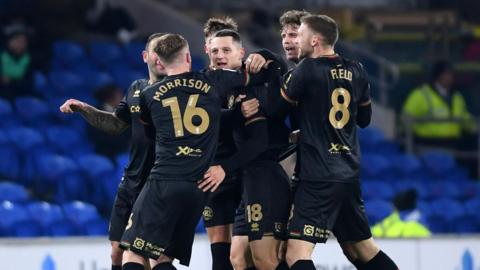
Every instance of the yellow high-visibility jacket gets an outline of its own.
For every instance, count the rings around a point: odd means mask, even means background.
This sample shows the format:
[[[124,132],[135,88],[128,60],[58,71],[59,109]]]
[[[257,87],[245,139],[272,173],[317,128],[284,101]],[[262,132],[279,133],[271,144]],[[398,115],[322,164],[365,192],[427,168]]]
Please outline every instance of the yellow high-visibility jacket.
[[[427,227],[418,222],[414,221],[405,221],[401,220],[400,215],[397,210],[393,212],[393,213],[377,224],[371,228],[372,234],[374,237],[385,238],[419,238],[430,237],[431,233]]]
[[[462,136],[462,131],[473,132],[476,130],[475,123],[470,113],[468,112],[464,98],[459,92],[455,91],[452,96],[451,104],[449,104],[428,84],[424,84],[413,90],[408,97],[403,107],[403,113],[413,118],[429,118],[445,120],[448,121],[442,122],[428,121],[414,124],[413,129],[416,136],[429,139],[455,139]],[[460,119],[463,121],[449,121],[447,119]]]

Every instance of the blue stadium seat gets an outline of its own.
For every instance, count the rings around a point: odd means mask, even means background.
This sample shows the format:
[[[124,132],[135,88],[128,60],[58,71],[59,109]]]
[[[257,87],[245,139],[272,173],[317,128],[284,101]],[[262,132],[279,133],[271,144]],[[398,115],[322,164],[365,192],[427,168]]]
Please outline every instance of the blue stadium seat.
[[[15,126],[17,126],[21,123],[17,116],[14,112],[12,104],[7,100],[3,99],[0,98],[0,128],[7,128]]]
[[[452,155],[448,153],[437,151],[431,151],[421,155],[421,158],[426,168],[431,172],[432,176],[438,179],[444,178],[456,167],[455,161]]]
[[[431,183],[430,186],[430,190],[432,194],[432,197],[438,199],[444,198],[455,199],[459,199],[463,196],[457,182],[456,183],[448,181],[443,181],[445,182],[439,182]]]
[[[62,192],[63,201],[69,199],[79,199],[84,198],[81,196],[87,192],[85,189],[85,183],[76,177],[79,174],[80,170],[75,161],[69,158],[55,154],[46,154],[39,157],[35,162],[37,173],[37,177],[34,182],[34,189],[40,194],[49,192],[53,190],[57,192]],[[71,178],[75,178],[75,185],[71,187],[65,183]],[[77,196],[77,194],[83,194]]]
[[[67,71],[51,71],[48,75],[49,81],[52,86],[52,89],[57,96],[66,96],[74,98],[81,98],[90,95],[90,93],[87,88],[85,84],[85,79],[78,75],[74,73]]]
[[[88,236],[103,236],[108,234],[108,232],[109,222],[105,219],[102,218],[88,222],[87,226],[84,227],[84,234]]]
[[[47,97],[51,96],[49,92],[50,92],[50,88],[47,77],[41,72],[39,71],[35,71],[33,75],[34,86],[34,90],[38,93],[42,95],[43,97]]]
[[[4,236],[14,236],[15,233],[13,228],[17,223],[32,221],[28,213],[24,207],[19,204],[15,204],[9,201],[4,201],[0,203],[0,234]]]
[[[54,42],[53,47],[53,54],[54,62],[56,62],[63,68],[67,68],[73,65],[86,58],[86,54],[84,48],[79,44],[75,42],[66,40],[64,41],[58,41]]]
[[[457,184],[460,191],[461,196],[460,199],[463,200],[469,200],[475,198],[480,195],[480,182],[469,180],[467,181],[462,181]]]
[[[97,185],[105,187],[105,181],[110,181],[107,179],[111,179],[112,175],[115,175],[115,167],[111,161],[111,160],[103,156],[91,154],[79,157],[77,161],[84,175],[87,177],[88,181],[87,183],[92,187]],[[90,197],[86,201],[91,202],[97,205],[103,205],[105,202],[105,196],[106,196],[104,188],[92,188],[91,192],[89,193]]]
[[[132,83],[132,82],[136,80],[145,78],[147,75],[147,73],[143,73],[136,70],[134,70],[122,67],[116,67],[116,69],[111,71],[112,74],[118,86],[119,86],[126,92]]]
[[[480,227],[479,220],[471,217],[472,216],[461,216],[463,217],[458,217],[452,220],[451,219],[450,226],[451,232],[456,233],[479,233],[480,231]]]
[[[46,230],[52,224],[56,222],[60,222],[65,220],[65,217],[59,205],[51,204],[47,202],[33,202],[26,205],[26,208],[32,218]]]
[[[361,170],[362,178],[388,178],[391,171],[392,165],[390,161],[387,157],[381,155],[373,154],[366,154],[362,156],[362,161],[363,165]]]
[[[368,181],[362,183],[362,194],[365,200],[377,199],[386,200],[391,200],[395,194],[395,192],[392,186],[392,185],[387,182],[383,181]]]
[[[45,235],[52,236],[69,236],[76,235],[77,232],[73,225],[66,219],[61,207],[55,204],[51,204],[46,202],[35,202],[27,205],[26,207],[28,211],[33,218],[43,229]]]
[[[15,183],[9,182],[0,182],[0,201],[10,201],[14,203],[21,203],[25,202],[29,200],[29,195],[26,189],[21,185]]]
[[[51,224],[45,232],[46,235],[56,237],[74,236],[79,235],[79,234],[76,227],[68,220],[63,220],[61,221],[55,222]]]
[[[479,220],[480,218],[480,198],[476,198],[469,200],[464,203],[465,209],[467,214],[475,216],[477,216]]]
[[[125,53],[127,59],[131,65],[133,67],[136,69],[140,69],[145,68],[145,64],[143,61],[142,53],[145,48],[145,44],[140,42],[131,42],[124,45],[124,49]]]
[[[417,177],[420,172],[421,174],[422,165],[421,161],[417,158],[417,156],[409,154],[401,154],[393,157],[392,164],[396,174],[400,177],[404,178],[407,177]]]
[[[53,115],[51,112],[51,108],[48,107],[47,103],[40,99],[32,97],[19,97],[15,99],[15,103],[16,111],[22,120],[24,124],[30,126],[39,128],[44,127],[53,122]]]
[[[362,152],[375,153],[378,148],[379,150],[378,145],[384,142],[385,142],[385,137],[382,131],[376,128],[369,127],[371,128],[360,129],[358,130],[359,140],[362,150]]]
[[[365,202],[365,207],[366,211],[370,224],[375,224],[387,217],[388,215],[392,213],[393,209],[393,207],[391,203],[387,201],[381,200],[371,200]]]
[[[443,232],[451,232],[455,231],[455,220],[462,218],[466,218],[467,214],[465,207],[460,203],[456,201],[449,199],[440,199],[432,201],[431,206],[433,210],[434,214],[430,218],[435,218],[435,223],[437,219],[444,219],[447,225]],[[431,219],[429,223],[433,223]],[[428,221],[428,216],[427,219]]]
[[[9,136],[4,130],[0,130],[0,177],[11,179],[18,179],[20,176],[20,154],[16,147],[11,144]]]
[[[53,149],[59,153],[69,156],[76,156],[93,152],[93,146],[76,130],[72,128],[64,126],[50,126],[45,131],[47,141]]]
[[[77,230],[82,231],[85,226],[90,222],[100,219],[100,216],[95,206],[94,205],[79,201],[75,201],[67,203],[61,205],[61,206],[66,217],[76,228]]]
[[[40,132],[34,129],[30,128],[20,127],[12,128],[8,130],[9,138],[13,145],[18,149],[20,157],[23,163],[21,172],[20,177],[24,179],[32,179],[35,174],[35,161],[43,155],[47,153],[52,152],[51,148],[45,143],[45,139]]]
[[[80,167],[86,174],[88,176],[95,181],[103,177],[107,177],[114,172],[115,167],[114,166],[110,159],[100,155],[90,154],[86,155],[80,156],[77,160]]]
[[[111,65],[115,65],[121,63],[124,58],[124,55],[120,47],[116,44],[112,42],[93,42],[89,44],[90,58],[101,68],[107,68],[111,66]]]
[[[92,93],[99,88],[108,85],[114,84],[115,82],[114,78],[110,75],[108,73],[102,72],[93,72],[89,74],[88,75],[88,80],[86,80],[86,84]]]
[[[43,236],[44,232],[41,226],[33,221],[34,220],[30,219],[25,221],[19,222],[16,223],[15,226],[12,226],[12,236],[19,237],[36,237]]]

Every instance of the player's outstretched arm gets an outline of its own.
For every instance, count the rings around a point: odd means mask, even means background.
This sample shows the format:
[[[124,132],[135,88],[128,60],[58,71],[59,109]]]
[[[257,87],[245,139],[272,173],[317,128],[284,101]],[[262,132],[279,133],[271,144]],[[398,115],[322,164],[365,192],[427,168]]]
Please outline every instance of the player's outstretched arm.
[[[60,107],[60,111],[64,113],[72,113],[79,112],[82,116],[89,124],[98,129],[112,134],[118,134],[122,132],[127,128],[128,128],[129,124],[123,121],[116,117],[114,113],[100,110],[95,108],[87,103],[74,99],[69,99]]]

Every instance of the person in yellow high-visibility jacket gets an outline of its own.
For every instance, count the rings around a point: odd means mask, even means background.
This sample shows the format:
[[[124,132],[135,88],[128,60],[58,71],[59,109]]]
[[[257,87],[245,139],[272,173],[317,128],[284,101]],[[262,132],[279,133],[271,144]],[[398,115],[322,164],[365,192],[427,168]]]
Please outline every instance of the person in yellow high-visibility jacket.
[[[371,229],[372,234],[374,237],[385,238],[422,238],[431,236],[431,232],[426,226],[421,223],[422,217],[422,213],[416,208],[417,194],[414,189],[401,192],[396,195],[393,202],[395,209],[391,214],[375,225]]]
[[[436,140],[440,139],[455,140],[459,139],[463,136],[464,132],[473,133],[477,129],[473,117],[469,112],[465,101],[460,92],[452,90],[452,86],[454,82],[454,75],[452,67],[448,62],[440,61],[433,66],[433,78],[432,83],[426,83],[412,90],[403,107],[403,113],[415,120],[426,119],[434,119],[433,121],[424,121],[412,124],[415,137],[419,139],[431,139]],[[447,120],[440,122],[435,120]]]

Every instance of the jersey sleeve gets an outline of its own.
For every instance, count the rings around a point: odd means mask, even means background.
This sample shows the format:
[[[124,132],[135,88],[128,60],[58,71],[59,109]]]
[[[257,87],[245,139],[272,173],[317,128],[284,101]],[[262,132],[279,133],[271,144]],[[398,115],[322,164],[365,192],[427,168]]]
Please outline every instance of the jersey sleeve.
[[[140,98],[139,102],[140,108],[140,121],[145,125],[150,125],[154,124],[152,122],[150,109],[148,105],[147,99],[145,91],[144,91],[140,93]]]
[[[283,98],[288,102],[294,105],[297,105],[299,101],[303,96],[306,90],[306,73],[309,72],[308,67],[308,61],[303,60],[296,69],[285,78],[284,82],[280,91]]]
[[[129,106],[127,102],[127,98],[125,95],[122,100],[120,102],[116,107],[114,113],[116,117],[126,123],[130,123],[131,121],[131,116]]]
[[[359,93],[358,99],[359,103],[357,103],[361,106],[364,105],[368,105],[370,102],[370,84],[368,79],[368,75],[364,68],[362,64],[359,63],[360,73],[360,79],[359,90],[358,95]]]

